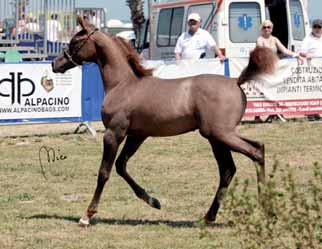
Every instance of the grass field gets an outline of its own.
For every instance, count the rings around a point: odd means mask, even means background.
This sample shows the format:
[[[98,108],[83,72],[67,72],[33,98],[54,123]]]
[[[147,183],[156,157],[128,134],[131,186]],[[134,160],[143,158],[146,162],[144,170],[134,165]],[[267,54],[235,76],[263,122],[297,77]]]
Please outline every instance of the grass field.
[[[98,213],[93,221],[93,225],[85,230],[76,224],[89,203],[96,185],[97,173],[101,158],[102,148],[102,132],[95,139],[85,134],[53,134],[46,136],[2,137],[0,141],[0,249],[15,248],[64,248],[113,248],[117,249],[128,248],[146,249],[191,248],[243,248],[248,237],[240,233],[229,208],[226,204],[219,212],[216,224],[210,227],[205,227],[197,222],[207,211],[213,199],[215,191],[219,182],[217,166],[207,141],[201,138],[197,131],[182,136],[163,138],[149,138],[129,162],[128,167],[130,174],[153,196],[161,201],[161,210],[152,209],[136,197],[124,180],[116,174],[115,167],[103,194]],[[290,122],[256,125],[252,124],[240,126],[240,134],[265,143],[267,175],[271,174],[273,166],[278,162],[280,168],[288,166],[294,172],[295,184],[300,187],[304,194],[313,178],[313,164],[322,161],[322,122]],[[234,154],[237,172],[232,183],[249,181],[248,193],[256,196],[257,189],[255,168],[253,163],[243,155]],[[39,151],[42,146],[55,149],[56,155],[55,162],[47,163],[42,149],[43,168],[47,181],[42,173],[39,160]],[[283,186],[277,170],[277,185]],[[322,245],[317,241],[317,248]],[[237,194],[242,190],[237,188]],[[321,188],[322,182],[317,187]]]

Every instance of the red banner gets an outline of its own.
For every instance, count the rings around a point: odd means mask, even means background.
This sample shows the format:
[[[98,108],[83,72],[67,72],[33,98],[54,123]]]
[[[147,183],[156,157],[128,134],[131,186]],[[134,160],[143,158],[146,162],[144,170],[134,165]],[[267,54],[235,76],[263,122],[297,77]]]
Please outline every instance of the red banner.
[[[264,116],[270,114],[296,115],[311,114],[317,114],[322,113],[322,98],[320,99],[315,99],[297,100],[275,101],[270,101],[266,100],[260,101],[248,101],[245,113],[245,116]]]

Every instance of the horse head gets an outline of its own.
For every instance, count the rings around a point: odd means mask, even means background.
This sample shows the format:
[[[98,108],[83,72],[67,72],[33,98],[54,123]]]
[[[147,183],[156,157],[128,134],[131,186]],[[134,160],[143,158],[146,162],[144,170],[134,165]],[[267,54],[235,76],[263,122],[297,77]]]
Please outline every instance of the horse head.
[[[81,17],[78,16],[77,19],[78,24],[82,27],[82,30],[77,33],[71,40],[68,47],[63,50],[62,54],[58,56],[53,60],[52,64],[52,68],[53,72],[58,73],[63,73],[70,69],[83,64],[84,62],[88,62],[92,61],[95,62],[96,58],[96,50],[94,41],[91,38],[98,29],[93,26],[86,21]]]

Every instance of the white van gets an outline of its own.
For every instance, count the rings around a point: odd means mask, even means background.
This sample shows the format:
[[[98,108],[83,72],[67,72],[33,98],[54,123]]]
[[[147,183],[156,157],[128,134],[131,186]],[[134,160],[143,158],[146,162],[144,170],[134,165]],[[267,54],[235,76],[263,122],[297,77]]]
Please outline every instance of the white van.
[[[309,21],[303,0],[198,0],[155,0],[151,5],[152,22],[151,33],[149,40],[149,44],[145,43],[141,48],[149,47],[150,51],[150,59],[169,59],[174,58],[174,49],[177,40],[180,34],[187,30],[187,18],[190,13],[195,12],[199,13],[202,19],[202,27],[210,32],[216,41],[217,45],[227,57],[248,57],[250,49],[254,48],[256,40],[260,34],[260,25],[264,19],[270,19],[274,24],[273,35],[279,38],[282,43],[288,48],[294,51],[298,50],[301,42],[309,31]],[[208,52],[206,57],[212,57],[213,53]],[[146,32],[144,36],[146,40],[148,36]]]

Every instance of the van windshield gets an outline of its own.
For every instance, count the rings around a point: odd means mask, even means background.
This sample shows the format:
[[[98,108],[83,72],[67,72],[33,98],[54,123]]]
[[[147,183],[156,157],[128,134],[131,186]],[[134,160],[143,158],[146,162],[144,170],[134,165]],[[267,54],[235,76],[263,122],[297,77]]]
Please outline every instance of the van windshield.
[[[260,5],[255,2],[237,2],[229,4],[229,30],[230,40],[235,43],[255,43],[260,33],[261,16],[260,9]]]

